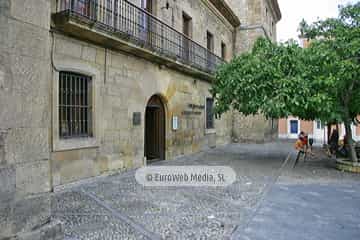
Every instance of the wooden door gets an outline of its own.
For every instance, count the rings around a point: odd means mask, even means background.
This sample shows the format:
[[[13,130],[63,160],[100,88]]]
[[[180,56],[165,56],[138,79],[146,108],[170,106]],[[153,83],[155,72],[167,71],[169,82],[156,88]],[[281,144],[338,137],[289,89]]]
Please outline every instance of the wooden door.
[[[146,11],[152,14],[153,14],[153,9],[154,11],[153,6],[154,8],[153,4],[153,0],[145,0],[145,6],[144,6]]]
[[[165,110],[163,104],[161,100],[158,96],[153,96],[150,100],[148,104],[146,109],[145,120],[145,155],[150,163],[151,162],[159,160],[165,160]]]

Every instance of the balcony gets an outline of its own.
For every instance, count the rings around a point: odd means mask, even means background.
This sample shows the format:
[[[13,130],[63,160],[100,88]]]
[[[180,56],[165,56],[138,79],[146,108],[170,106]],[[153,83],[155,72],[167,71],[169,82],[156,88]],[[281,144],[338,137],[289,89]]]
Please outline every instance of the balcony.
[[[59,30],[69,35],[101,45],[112,49],[119,50],[141,57],[165,66],[185,72],[189,74],[211,80],[217,67],[222,64],[224,60],[203,47],[149,13],[125,0],[60,0],[59,12],[53,13],[54,29]]]

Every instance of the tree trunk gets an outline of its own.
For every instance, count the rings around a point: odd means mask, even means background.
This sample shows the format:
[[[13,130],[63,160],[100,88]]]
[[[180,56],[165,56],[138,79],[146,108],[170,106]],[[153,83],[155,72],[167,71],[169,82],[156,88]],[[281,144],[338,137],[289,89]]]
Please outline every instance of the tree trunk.
[[[355,148],[354,141],[352,137],[352,133],[351,124],[352,123],[350,120],[346,120],[344,123],[345,127],[346,137],[347,146],[346,147],[348,150],[349,156],[351,161],[354,162],[358,162],[358,160]]]
[[[331,143],[330,142],[331,132],[331,126],[332,126],[329,122],[327,125],[327,144]]]

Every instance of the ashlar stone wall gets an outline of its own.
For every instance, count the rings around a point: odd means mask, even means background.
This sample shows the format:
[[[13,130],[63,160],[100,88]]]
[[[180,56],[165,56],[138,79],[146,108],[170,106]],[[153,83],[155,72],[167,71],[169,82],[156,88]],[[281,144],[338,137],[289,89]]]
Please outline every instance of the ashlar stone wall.
[[[50,214],[50,193],[51,187],[50,164],[50,103],[50,81],[51,75],[50,52],[50,2],[46,0],[1,0],[0,5],[0,239],[62,239],[61,225],[57,223],[51,223]]]
[[[189,110],[189,104],[204,105],[206,97],[211,97],[209,91],[210,83],[174,70],[171,70],[136,57],[109,50],[59,34],[55,34],[54,63],[57,69],[76,71],[94,76],[95,86],[94,92],[95,96],[95,141],[84,149],[79,142],[73,141],[70,148],[57,149],[60,145],[53,145],[52,158],[52,173],[54,186],[64,184],[81,179],[117,170],[135,168],[144,165],[144,119],[147,102],[155,94],[161,97],[165,103],[166,113],[166,158],[171,159],[180,155],[193,153],[209,147],[230,142],[231,137],[232,121],[231,114],[224,115],[222,119],[216,120],[216,129],[210,131],[205,129],[205,110],[200,110],[202,115],[186,115],[182,113]],[[142,117],[141,126],[134,126],[132,120],[133,112],[140,112]],[[180,129],[176,131],[172,130],[171,122],[172,116],[178,116]],[[58,141],[58,135],[52,134],[53,143]],[[59,76],[55,73],[53,77],[53,82]],[[53,88],[53,92],[56,92],[56,83]],[[54,104],[53,109],[57,109]]]
[[[241,22],[241,26],[237,30],[236,34],[236,38],[235,55],[251,50],[252,46],[259,37],[264,37],[266,36],[272,40],[276,42],[276,29],[277,19],[270,0],[226,0],[227,2],[238,16]]]
[[[178,71],[168,69],[143,59],[108,49],[69,37],[59,33],[54,33],[54,62],[56,70],[78,72],[91,76],[94,83],[94,138],[88,141],[74,140],[63,141],[59,138],[57,118],[58,71],[54,71],[51,77],[52,88],[49,93],[52,97],[52,111],[53,116],[51,136],[52,181],[53,187],[78,180],[118,170],[135,168],[144,165],[144,119],[147,102],[155,94],[162,98],[166,106],[166,158],[171,159],[180,155],[193,153],[209,147],[230,142],[232,125],[232,114],[227,114],[215,121],[216,129],[212,130],[205,130],[205,112],[203,108],[200,115],[182,113],[189,110],[189,104],[204,106],[207,97],[211,97],[209,91],[210,83],[202,79],[195,78]],[[192,18],[192,39],[206,48],[206,30],[214,33],[214,46],[215,54],[221,55],[221,41],[227,45],[227,55],[230,59],[232,55],[232,39],[233,29],[227,21],[219,17],[215,11],[207,6],[205,1],[169,1],[170,9],[165,9],[166,0],[157,0],[154,15],[182,33],[182,23],[183,11]],[[133,112],[141,112],[141,126],[133,126]],[[180,128],[176,132],[172,130],[171,118],[178,115]],[[141,0],[131,0],[136,5],[141,7]],[[52,11],[56,11],[56,1],[52,1]]]
[[[269,0],[226,0],[231,7],[238,16],[241,22],[241,26],[236,30],[235,55],[237,55],[251,50],[256,40],[260,37],[269,37],[271,40],[276,41],[276,25],[277,21],[273,10]],[[268,119],[261,115],[249,116],[247,117],[237,112],[234,112],[234,120],[233,139],[236,141],[251,141],[260,142],[267,141],[277,138],[277,121]]]
[[[147,102],[155,93],[164,100],[166,111],[166,158],[170,159],[183,154],[188,154],[229,142],[233,133],[244,136],[251,134],[245,132],[251,122],[247,125],[245,120],[237,121],[230,112],[215,121],[215,129],[205,129],[205,112],[202,108],[200,115],[185,115],[190,104],[205,105],[205,97],[211,97],[209,91],[210,83],[137,57],[108,49],[69,37],[51,29],[51,13],[56,9],[55,0],[0,0],[0,213],[0,239],[62,239],[61,224],[51,222],[50,213],[50,192],[53,187],[86,178],[123,169],[135,168],[144,165],[144,118]],[[63,140],[59,138],[58,120],[58,87],[59,71],[71,71],[92,76],[94,138],[85,140]],[[156,15],[181,32],[183,11],[192,18],[192,39],[206,47],[206,31],[213,33],[215,54],[221,55],[221,40],[227,45],[227,59],[233,55],[232,49],[233,29],[215,10],[206,6],[206,1],[200,0],[169,1],[172,10],[163,9],[166,0],[158,0]],[[242,11],[246,11],[245,18],[260,20],[263,13],[261,0],[241,2],[232,0],[235,10],[239,6],[239,17],[243,16]],[[237,53],[242,51],[243,46],[248,47],[258,34],[252,31],[242,36],[238,33]],[[134,126],[132,120],[134,112],[141,112],[141,125]],[[172,130],[171,121],[172,116],[178,116],[180,127],[177,131]],[[263,138],[264,134],[260,133],[253,136]],[[140,5],[138,0],[131,1]]]
[[[157,0],[158,4],[158,9],[157,9],[159,18],[167,22],[171,26],[172,26],[180,32],[183,32],[183,13],[192,18],[191,24],[192,26],[192,34],[191,39],[206,48],[207,46],[207,30],[214,35],[214,53],[219,56],[221,56],[221,41],[226,45],[226,59],[229,60],[232,58],[233,54],[232,48],[234,27],[222,17],[222,16],[208,1],[204,0],[193,1],[193,0],[172,1],[164,0]],[[173,9],[163,9],[167,1]],[[174,25],[172,22],[172,11],[174,15]]]

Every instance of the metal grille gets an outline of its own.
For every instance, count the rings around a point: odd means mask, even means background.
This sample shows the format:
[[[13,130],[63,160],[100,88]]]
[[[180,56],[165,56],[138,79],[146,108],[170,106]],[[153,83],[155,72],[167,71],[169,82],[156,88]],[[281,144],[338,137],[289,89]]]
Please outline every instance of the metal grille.
[[[221,44],[221,56],[224,60],[226,57],[226,56],[227,52],[226,54],[227,49],[226,45],[223,41]]]
[[[209,129],[213,129],[214,127],[214,115],[213,108],[214,100],[211,98],[206,98],[206,128]]]
[[[59,87],[59,128],[60,138],[67,138],[90,137],[92,136],[92,123],[91,121],[92,117],[91,94],[91,77],[71,72],[60,72]]]
[[[119,37],[164,56],[172,58],[183,63],[194,67],[206,72],[214,73],[218,65],[222,64],[224,60],[217,56],[207,49],[196,43],[183,34],[168,25],[146,11],[125,0],[61,0],[60,4],[61,10],[64,14],[69,14],[76,17],[85,18],[93,22],[93,25],[106,31],[111,32]]]

